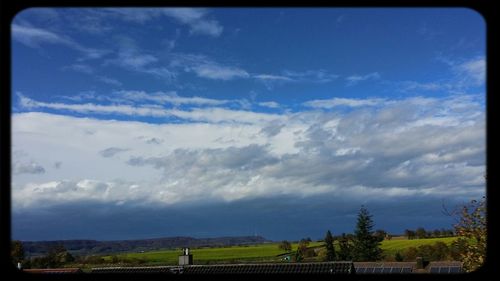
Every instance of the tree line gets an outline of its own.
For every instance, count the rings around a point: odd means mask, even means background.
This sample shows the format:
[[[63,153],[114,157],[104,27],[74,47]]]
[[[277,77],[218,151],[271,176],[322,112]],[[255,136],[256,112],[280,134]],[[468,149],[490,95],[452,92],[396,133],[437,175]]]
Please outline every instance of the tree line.
[[[387,233],[382,230],[373,231],[374,224],[372,218],[368,210],[362,205],[358,215],[356,227],[353,235],[344,233],[340,236],[335,238],[330,230],[327,230],[324,240],[325,250],[317,254],[315,250],[308,247],[311,240],[310,238],[301,240],[293,257],[293,261],[298,262],[302,261],[307,258],[319,255],[322,260],[327,261],[345,260],[362,261],[369,261],[380,260],[382,257],[382,251],[380,245]],[[284,240],[279,244],[279,248],[286,251],[291,251],[292,247],[290,242]],[[334,243],[337,239],[339,246],[338,252],[335,250]]]
[[[486,254],[487,229],[486,222],[486,198],[482,196],[482,200],[473,200],[467,204],[455,209],[450,215],[458,217],[458,222],[453,225],[454,229],[436,229],[432,231],[428,231],[421,227],[414,230],[405,229],[405,235],[408,239],[458,236],[457,240],[448,245],[440,241],[430,245],[423,245],[416,247],[409,247],[402,252],[398,252],[392,257],[384,257],[380,245],[385,238],[389,240],[393,237],[382,230],[373,231],[374,224],[371,215],[363,205],[358,214],[356,227],[353,235],[343,233],[339,236],[334,236],[331,231],[327,230],[324,240],[324,247],[319,253],[308,247],[311,238],[301,240],[295,253],[293,261],[300,262],[305,258],[317,256],[324,261],[378,261],[384,259],[398,261],[414,261],[418,256],[430,261],[436,261],[449,259],[462,261],[464,269],[469,272],[476,270],[483,264]],[[278,246],[283,250],[290,252],[292,248],[291,243],[285,240]],[[338,250],[333,246],[336,240],[338,244]]]
[[[405,229],[404,234],[404,236],[408,239],[416,239],[433,238],[450,237],[455,236],[455,233],[453,229],[446,229],[442,228],[442,229],[427,230],[422,227],[420,227],[415,230],[407,229]]]

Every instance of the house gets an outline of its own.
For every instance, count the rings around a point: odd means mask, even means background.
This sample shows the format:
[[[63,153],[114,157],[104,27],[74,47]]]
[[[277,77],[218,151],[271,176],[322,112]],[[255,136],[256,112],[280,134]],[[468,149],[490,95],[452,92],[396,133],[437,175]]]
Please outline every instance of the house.
[[[456,261],[446,261],[424,262],[414,261],[416,262],[354,262],[355,274],[381,274],[404,273],[402,274],[411,273],[429,273],[433,274],[446,273],[463,273],[463,266],[462,262]]]
[[[52,268],[50,269],[23,269],[22,271],[27,273],[44,274],[72,274],[83,273],[83,271],[79,268]]]
[[[318,262],[316,263],[269,263],[247,264],[230,264],[208,265],[195,265],[173,266],[139,267],[113,267],[93,268],[90,273],[156,273],[179,274],[354,274],[353,262]]]

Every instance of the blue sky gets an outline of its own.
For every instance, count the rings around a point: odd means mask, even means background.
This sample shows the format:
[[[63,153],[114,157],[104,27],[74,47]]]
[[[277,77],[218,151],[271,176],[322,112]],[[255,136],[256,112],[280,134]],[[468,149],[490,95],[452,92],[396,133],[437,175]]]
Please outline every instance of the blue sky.
[[[12,166],[13,238],[29,240],[86,238],[99,239],[120,239],[177,235],[204,236],[253,234],[254,230],[271,239],[299,239],[306,236],[321,237],[330,228],[334,233],[351,232],[361,203],[374,213],[376,226],[398,233],[421,226],[450,228],[453,221],[440,213],[443,201],[450,206],[485,195],[485,24],[480,15],[469,9],[211,8],[166,8],[54,9],[38,8],[23,11],[12,21]],[[175,217],[177,227],[158,226],[158,218]],[[46,226],[55,221],[67,221],[72,231]],[[135,223],[131,231],[127,218]]]

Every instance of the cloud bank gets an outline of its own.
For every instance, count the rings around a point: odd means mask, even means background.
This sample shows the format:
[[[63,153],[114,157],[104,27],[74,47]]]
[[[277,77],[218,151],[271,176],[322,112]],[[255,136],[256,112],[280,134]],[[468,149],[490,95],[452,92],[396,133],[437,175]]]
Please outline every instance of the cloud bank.
[[[154,124],[140,122],[79,118],[40,112],[17,113],[13,115],[13,144],[32,159],[32,164],[15,164],[13,182],[13,202],[16,208],[33,208],[42,202],[49,205],[66,202],[94,201],[107,203],[170,206],[183,203],[230,202],[241,200],[285,196],[305,198],[322,194],[344,198],[369,197],[375,200],[389,200],[414,196],[470,198],[484,194],[485,154],[485,117],[483,107],[476,97],[463,95],[443,98],[426,98],[416,97],[399,100],[375,99],[337,99],[305,102],[317,110],[275,114],[210,107],[211,100],[193,100],[210,106],[188,111],[118,105],[111,106],[80,104],[43,103],[24,97],[20,103],[27,109],[71,110],[83,113],[96,113],[100,111],[126,115],[146,115],[156,117],[173,114],[190,122]],[[338,105],[351,106],[350,111],[331,111]],[[58,169],[42,170],[56,162],[65,162]],[[181,97],[169,96],[184,102],[191,101]]]

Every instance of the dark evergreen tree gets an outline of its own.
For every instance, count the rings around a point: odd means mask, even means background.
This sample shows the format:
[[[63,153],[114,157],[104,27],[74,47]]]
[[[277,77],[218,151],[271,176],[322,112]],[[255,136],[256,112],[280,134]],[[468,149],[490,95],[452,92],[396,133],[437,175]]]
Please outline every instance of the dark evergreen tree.
[[[327,253],[326,254],[326,261],[333,261],[336,259],[336,255],[334,247],[334,239],[330,231],[331,230],[328,230],[325,237],[325,245]]]
[[[344,233],[342,233],[342,235],[339,239],[339,248],[338,259],[342,261],[345,261],[352,260],[352,249],[351,245],[349,241],[350,241],[349,237]]]
[[[376,261],[382,259],[382,251],[380,248],[380,242],[378,238],[373,233],[372,229],[374,225],[371,216],[366,208],[362,206],[358,215],[358,219],[355,231],[355,236],[353,246],[353,259],[356,261]]]

